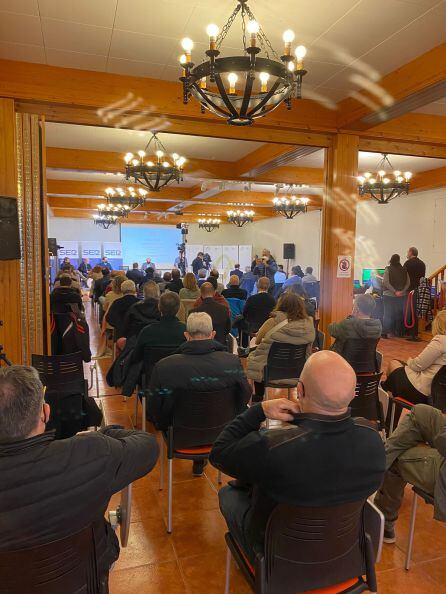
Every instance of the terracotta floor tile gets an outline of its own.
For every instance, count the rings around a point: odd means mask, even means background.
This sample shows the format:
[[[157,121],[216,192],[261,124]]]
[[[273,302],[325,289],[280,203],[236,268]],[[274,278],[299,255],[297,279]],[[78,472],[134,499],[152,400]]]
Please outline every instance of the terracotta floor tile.
[[[180,564],[182,568],[185,582],[189,590],[194,594],[220,594],[224,591],[226,559],[226,550],[219,551],[221,552],[200,555],[195,557],[190,557],[180,560]],[[253,594],[240,571],[232,560],[231,564],[230,591],[231,594]]]
[[[441,591],[446,593],[446,556],[436,560],[423,563],[416,566],[425,573],[439,585],[441,586]]]
[[[186,589],[176,561],[164,563],[147,565],[129,569],[115,570],[110,574],[110,594],[186,594]]]
[[[213,510],[219,507],[217,494],[205,477],[197,477],[184,482],[178,483],[173,485],[173,514],[179,516],[189,513],[192,509],[197,512],[204,510]],[[165,515],[167,513],[167,484],[163,491],[154,491]]]
[[[395,569],[382,572],[377,575],[378,583],[378,590],[379,594],[398,594],[402,593],[411,594],[439,594],[438,584],[433,581],[426,573],[421,570],[419,566],[414,566],[409,572],[404,569]]]
[[[381,561],[377,564],[376,569],[377,572],[398,568],[404,568],[405,555],[397,546],[384,544],[382,552]]]
[[[116,570],[123,569],[154,563],[158,563],[175,560],[175,556],[171,540],[165,532],[157,530],[162,526],[154,526],[148,519],[143,522],[133,522],[130,530],[128,547],[121,549],[120,556],[116,564]]]
[[[171,536],[176,552],[179,558],[201,555],[205,552],[210,553],[225,550],[225,545],[224,536],[226,529],[226,525],[218,509],[206,511],[196,511],[194,508],[194,501],[190,502],[191,509],[188,513],[180,515],[174,513],[173,520],[173,532]]]

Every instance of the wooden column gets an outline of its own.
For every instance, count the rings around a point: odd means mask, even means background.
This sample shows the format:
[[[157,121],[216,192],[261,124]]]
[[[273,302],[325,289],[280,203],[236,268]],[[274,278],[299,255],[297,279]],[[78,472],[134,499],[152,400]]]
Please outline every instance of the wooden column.
[[[0,343],[9,359],[14,363],[22,363],[22,340],[20,281],[20,260],[0,260]],[[10,99],[0,99],[0,196],[7,196],[17,198],[17,176],[14,101]]]
[[[342,319],[351,312],[353,295],[353,280],[356,222],[356,209],[358,200],[357,185],[358,155],[358,136],[346,134],[338,134],[333,141],[333,145],[326,150],[325,177],[325,188],[323,200],[321,265],[321,285],[320,328],[325,333],[330,322]],[[339,278],[337,273],[338,269],[338,256],[351,256],[350,278]],[[326,345],[330,343],[327,335]]]

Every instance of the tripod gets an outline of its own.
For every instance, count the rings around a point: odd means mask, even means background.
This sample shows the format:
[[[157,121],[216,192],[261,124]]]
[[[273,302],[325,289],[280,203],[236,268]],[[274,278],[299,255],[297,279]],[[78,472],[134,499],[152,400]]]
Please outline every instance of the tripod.
[[[12,364],[10,360],[7,357],[5,353],[3,353],[3,345],[0,345],[0,365],[1,367],[2,363],[7,366],[12,366]]]

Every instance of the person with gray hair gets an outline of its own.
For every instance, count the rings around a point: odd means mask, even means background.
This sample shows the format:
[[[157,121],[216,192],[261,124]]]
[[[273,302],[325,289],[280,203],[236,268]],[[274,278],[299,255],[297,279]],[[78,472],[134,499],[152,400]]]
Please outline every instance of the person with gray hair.
[[[144,300],[134,303],[129,309],[125,317],[123,333],[124,337],[128,339],[135,337],[148,325],[160,319],[160,313],[158,305],[160,296],[160,292],[159,285],[154,281],[148,281],[143,286],[143,290]]]
[[[328,333],[336,340],[329,350],[342,354],[346,339],[379,339],[381,336],[382,328],[381,321],[371,317],[375,309],[375,298],[369,294],[360,294],[355,297],[352,314],[340,322],[333,322],[328,327]]]
[[[245,409],[252,392],[238,357],[226,351],[222,344],[215,340],[215,334],[211,317],[205,312],[189,313],[185,335],[187,341],[179,347],[178,353],[165,358],[156,364],[151,375],[147,411],[148,418],[153,421],[157,429],[166,430],[171,422],[176,398],[180,398],[185,389],[199,392],[228,389],[228,398],[230,389],[235,390],[237,412],[241,414]],[[194,476],[200,476],[203,471],[203,463],[194,462],[193,471]]]
[[[31,367],[14,366],[0,369],[0,473],[2,478],[0,492],[0,521],[1,531],[0,552],[10,552],[39,546],[70,536],[91,525],[94,535],[95,554],[102,591],[106,591],[109,568],[119,557],[119,543],[114,531],[104,517],[111,496],[152,470],[157,461],[159,450],[155,436],[141,431],[129,431],[115,427],[107,427],[96,432],[89,432],[66,439],[56,441],[54,432],[45,430],[51,413],[49,405],[44,400],[44,390],[36,370]]]
[[[278,503],[308,507],[327,507],[365,500],[381,486],[385,468],[385,453],[381,437],[368,421],[351,417],[349,405],[355,394],[356,376],[350,365],[338,354],[328,351],[320,351],[310,356],[303,369],[298,386],[298,400],[274,399],[253,405],[225,428],[215,442],[209,459],[213,466],[236,479],[219,491],[220,508],[230,531],[252,563],[255,558],[255,550],[262,550],[268,519]],[[260,430],[266,418],[289,423],[289,427]]]
[[[121,290],[122,296],[114,301],[110,306],[105,315],[107,323],[115,329],[115,341],[125,337],[126,326],[125,324],[126,316],[129,310],[134,304],[138,303],[137,292],[135,283],[131,280],[124,280],[121,285]]]

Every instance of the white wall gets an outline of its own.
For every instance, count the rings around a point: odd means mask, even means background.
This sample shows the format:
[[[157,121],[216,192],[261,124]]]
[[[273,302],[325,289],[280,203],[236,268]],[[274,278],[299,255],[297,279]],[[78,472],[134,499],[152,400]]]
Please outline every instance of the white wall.
[[[120,241],[120,225],[113,226],[106,230],[94,224],[92,219],[65,218],[59,217],[50,217],[48,219],[48,237],[55,237],[60,243],[60,240],[73,241],[94,241],[107,242]]]
[[[361,279],[362,275],[362,268],[383,267],[387,264],[392,254],[399,253],[403,262],[407,252],[407,248],[413,245],[418,248],[421,259],[426,262],[428,275],[446,263],[446,189],[418,193],[395,199],[387,205],[381,205],[375,202],[364,202],[359,205],[358,210],[356,234],[356,247],[355,278]]]

